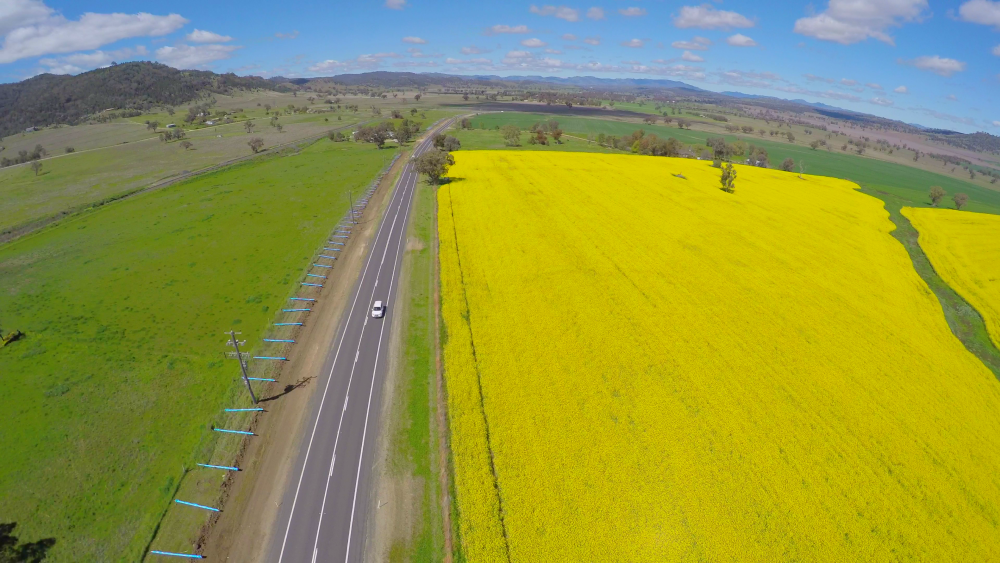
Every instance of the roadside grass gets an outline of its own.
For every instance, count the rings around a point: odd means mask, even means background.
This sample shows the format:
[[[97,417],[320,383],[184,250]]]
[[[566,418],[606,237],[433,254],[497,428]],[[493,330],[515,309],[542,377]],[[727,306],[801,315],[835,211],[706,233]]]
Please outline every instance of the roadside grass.
[[[443,561],[444,543],[440,510],[437,451],[438,436],[436,426],[437,406],[435,380],[436,376],[434,342],[435,319],[433,306],[434,262],[432,243],[435,224],[436,189],[421,181],[417,187],[408,236],[406,261],[409,265],[408,298],[405,304],[405,326],[403,338],[403,359],[390,430],[389,470],[393,477],[411,483],[418,497],[413,517],[413,530],[397,530],[387,558],[392,563],[411,561]]]
[[[900,198],[908,205],[918,207],[929,206],[928,193],[931,186],[940,185],[950,196],[961,191],[971,196],[967,208],[971,211],[1000,214],[1000,192],[959,179],[905,165],[857,156],[839,151],[814,150],[806,146],[770,141],[747,135],[716,134],[664,126],[582,117],[554,116],[513,112],[481,114],[473,119],[474,130],[487,133],[491,130],[498,144],[489,148],[505,149],[500,132],[493,128],[510,123],[525,129],[536,123],[554,119],[567,134],[585,138],[587,134],[625,136],[640,128],[663,139],[672,137],[686,144],[703,144],[707,137],[724,137],[730,142],[740,139],[766,149],[772,165],[776,166],[786,158],[792,158],[796,164],[796,172],[800,163],[804,165],[806,173],[840,178],[871,186]],[[454,133],[465,145],[465,136],[471,136],[471,131],[467,130]],[[477,142],[484,144],[488,141],[470,140],[469,148],[474,148]]]
[[[349,207],[347,191],[364,189],[381,167],[385,153],[369,145],[320,141],[302,150],[268,156],[85,213],[0,247],[0,324],[5,330],[22,329],[27,337],[0,350],[0,368],[6,388],[0,399],[6,422],[0,429],[5,461],[0,466],[0,521],[16,521],[25,537],[55,537],[57,542],[48,561],[140,560],[185,471],[212,472],[194,467],[206,452],[236,450],[235,444],[216,449],[215,440],[238,440],[210,431],[223,409],[241,396],[236,362],[224,360],[226,329],[240,330],[250,352],[271,355],[259,338],[280,332],[269,325],[276,319],[290,321],[295,313],[279,313],[289,296],[300,291],[299,283],[319,246]],[[212,505],[220,493],[216,487],[184,500]],[[187,545],[157,545],[162,549],[191,550]],[[192,518],[207,520],[207,514],[192,508]]]

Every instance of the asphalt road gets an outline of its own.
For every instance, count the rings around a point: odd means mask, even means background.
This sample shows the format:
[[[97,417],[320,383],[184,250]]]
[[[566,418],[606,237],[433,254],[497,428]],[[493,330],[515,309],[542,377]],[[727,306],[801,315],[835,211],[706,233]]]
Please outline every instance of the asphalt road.
[[[407,162],[397,182],[349,304],[342,317],[338,336],[318,378],[322,391],[307,429],[280,511],[268,561],[283,563],[356,562],[363,558],[369,512],[375,508],[370,493],[373,455],[383,384],[388,362],[390,326],[406,239],[405,234],[418,176],[411,161]],[[385,318],[370,318],[371,307],[377,299],[387,304]],[[430,147],[432,134],[413,151],[418,156]]]

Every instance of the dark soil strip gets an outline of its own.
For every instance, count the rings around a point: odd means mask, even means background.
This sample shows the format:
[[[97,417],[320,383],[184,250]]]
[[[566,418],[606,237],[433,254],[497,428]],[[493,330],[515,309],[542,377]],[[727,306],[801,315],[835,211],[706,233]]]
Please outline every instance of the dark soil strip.
[[[934,293],[940,302],[949,326],[956,337],[1000,379],[1000,352],[990,338],[981,315],[937,274],[918,242],[918,232],[900,211],[903,206],[909,204],[895,196],[862,185],[862,192],[882,200],[896,228],[891,234],[903,244],[909,255],[916,271]]]
[[[463,288],[462,292],[465,311],[462,315],[469,329],[473,358],[476,369],[477,380],[480,402],[480,406],[483,417],[490,462],[490,467],[498,502],[499,516],[503,535],[507,562],[511,562],[509,539],[504,519],[504,511],[500,486],[499,485],[490,435],[490,429],[488,419],[486,415],[481,373],[479,369],[475,343],[471,322],[471,313],[465,288],[464,270],[462,269],[458,243],[457,228],[454,217],[453,206],[450,207],[455,240],[455,250]],[[449,187],[449,198],[451,197]]]

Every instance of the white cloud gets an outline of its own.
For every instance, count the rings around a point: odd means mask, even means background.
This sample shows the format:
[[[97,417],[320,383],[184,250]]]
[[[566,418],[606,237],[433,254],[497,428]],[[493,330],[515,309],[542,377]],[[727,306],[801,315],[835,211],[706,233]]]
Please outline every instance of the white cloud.
[[[962,20],[973,23],[993,26],[1000,30],[1000,2],[987,0],[969,0],[961,5],[959,9],[959,16]]]
[[[752,47],[757,46],[757,42],[751,38],[742,34],[738,33],[727,38],[726,43],[732,46],[745,47]]]
[[[115,13],[109,14],[85,13],[77,20],[73,21],[55,13],[40,1],[4,0],[0,5],[0,29],[6,32],[0,52],[0,64],[10,63],[25,58],[93,49],[128,38],[161,36],[174,32],[189,21],[177,14],[159,16],[146,13],[131,14]]]
[[[167,46],[159,48],[155,52],[156,59],[161,62],[177,69],[188,69],[201,68],[214,61],[227,59],[231,57],[233,52],[242,47],[228,45],[214,44],[192,45],[180,44],[175,46]]]
[[[920,20],[928,6],[927,0],[830,0],[826,11],[819,14],[798,19],[795,24],[793,31],[803,35],[847,45],[863,41],[870,37],[894,46],[894,40],[886,32],[887,28],[900,26],[904,23]]]
[[[840,84],[847,86],[855,86],[859,83],[856,80],[843,78],[840,80]]]
[[[484,58],[462,59],[448,58],[445,60],[446,64],[463,65],[492,65],[492,60]]]
[[[571,22],[575,22],[579,20],[579,11],[575,9],[564,6],[558,6],[547,5],[540,7],[532,5],[529,10],[531,13],[543,16],[553,16]]]
[[[866,86],[871,89],[876,90],[883,90],[883,88],[880,84],[876,83],[866,83]]]
[[[836,80],[815,75],[811,74],[803,74],[807,81],[814,82],[824,82],[829,84],[833,84]]]
[[[633,65],[641,65],[640,61],[634,60],[624,60],[623,59],[622,64]]]
[[[478,54],[483,54],[491,51],[487,49],[480,48],[474,45],[466,47],[460,48],[460,52],[465,55]]]
[[[941,56],[922,56],[912,60],[898,59],[898,63],[908,65],[946,77],[965,70],[966,63],[958,61],[954,59],[940,57]]]
[[[992,54],[996,56],[1000,57],[1000,45],[998,45],[992,49]]]
[[[1000,121],[992,121],[992,125],[995,127],[1000,127]]]
[[[566,41],[575,41],[577,40],[577,36],[573,34],[567,33],[562,36],[562,39]]]
[[[396,10],[401,10],[407,5],[407,0],[386,0],[384,5],[388,8]]]
[[[393,63],[393,67],[406,68],[433,68],[438,66],[438,63],[435,61],[401,61]]]
[[[893,90],[895,93],[904,94],[908,94],[908,88],[904,85],[900,85],[902,86],[899,86]]]
[[[551,48],[547,48],[543,51],[548,54],[563,54],[563,51],[557,49]]]
[[[685,51],[682,55],[681,59],[688,62],[704,62],[704,58],[698,55],[694,54],[689,51]]]
[[[618,10],[620,14],[626,17],[637,17],[646,15],[648,13],[645,9],[637,7],[631,7],[627,8]]]
[[[600,45],[602,39],[598,36],[588,36],[590,37],[586,37],[583,41],[588,44],[590,45],[594,45],[595,46]]]
[[[275,34],[275,37],[280,40],[286,40],[296,39],[299,34],[299,30],[295,30],[291,33],[283,33],[279,32]]]
[[[487,29],[487,34],[525,34],[530,31],[528,27],[524,25],[511,26],[505,25],[495,25]]]
[[[89,53],[77,53],[62,57],[54,58],[44,58],[39,60],[40,64],[47,67],[46,72],[54,74],[76,74],[97,68],[102,68],[108,66],[113,62],[131,59],[148,55],[146,47],[141,45],[135,48],[128,48],[107,52],[99,50]]]
[[[590,19],[595,20],[603,20],[605,17],[605,13],[603,9],[599,7],[592,7],[588,9],[586,16]]]
[[[371,70],[381,67],[383,59],[401,57],[398,53],[388,52],[387,53],[363,54],[353,60],[346,61],[328,60],[316,63],[308,67],[309,71],[315,73],[325,73],[349,70]]]
[[[626,47],[633,48],[642,48],[644,45],[644,41],[640,39],[632,39],[630,40],[621,42],[621,45]]]
[[[674,18],[674,25],[679,28],[723,29],[738,28],[748,28],[756,26],[754,22],[742,15],[735,12],[717,10],[707,3],[700,6],[688,6],[682,7],[679,16]]]
[[[672,47],[685,50],[707,50],[712,43],[712,41],[707,38],[697,36],[691,41],[676,41],[671,44]]]
[[[413,58],[436,58],[444,55],[441,53],[425,53],[419,48],[408,48],[406,52],[409,52]]]
[[[412,44],[425,44],[428,42],[424,39],[419,37],[413,36],[407,36],[402,38],[402,42]]]
[[[547,43],[537,38],[533,38],[529,39],[521,40],[520,45],[531,48],[537,48],[546,47]]]
[[[894,105],[894,102],[891,100],[879,97],[875,97],[868,101],[875,105],[886,107]]]
[[[950,114],[936,111],[932,109],[920,107],[913,107],[908,109],[920,112],[935,118],[961,124],[973,126],[977,123],[971,118],[957,116]]]
[[[958,97],[953,94],[950,94],[946,96],[946,99],[949,101],[958,101]]]
[[[233,38],[229,36],[225,36],[215,33],[203,30],[195,29],[184,37],[185,40],[196,43],[221,43],[231,41]]]

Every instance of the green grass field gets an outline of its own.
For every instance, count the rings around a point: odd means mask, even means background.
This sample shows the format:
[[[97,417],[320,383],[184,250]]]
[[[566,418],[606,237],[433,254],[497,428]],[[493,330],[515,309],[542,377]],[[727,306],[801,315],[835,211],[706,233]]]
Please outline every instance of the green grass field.
[[[472,120],[476,129],[452,133],[462,141],[464,149],[469,137],[469,148],[505,148],[499,131],[491,131],[497,142],[487,141],[492,128],[510,123],[525,129],[538,122],[554,118],[568,135],[586,138],[587,134],[625,136],[640,128],[663,139],[672,137],[686,144],[703,144],[707,137],[725,137],[729,142],[741,139],[766,149],[773,167],[779,164],[786,158],[791,158],[797,163],[804,163],[806,173],[847,179],[879,191],[890,193],[913,206],[929,206],[928,191],[932,185],[942,186],[949,195],[963,191],[971,197],[967,210],[1000,214],[1000,191],[988,189],[962,180],[899,164],[862,157],[837,151],[813,150],[806,146],[775,142],[744,135],[714,134],[670,127],[582,117],[552,116],[514,112],[482,114]],[[582,145],[581,151],[597,145]],[[522,133],[525,141],[528,134]],[[482,140],[475,137],[483,134]],[[524,148],[531,147],[523,142]]]
[[[184,467],[191,468],[208,441],[219,436],[208,427],[238,387],[236,363],[223,360],[225,329],[241,330],[252,351],[269,353],[260,340],[289,295],[299,292],[299,282],[319,246],[348,208],[347,190],[364,190],[391,151],[353,143],[332,143],[325,139],[299,152],[266,157],[81,214],[0,248],[0,327],[25,331],[27,338],[0,349],[0,369],[6,388],[0,403],[6,422],[0,428],[5,460],[0,466],[0,522],[17,522],[22,538],[56,538],[50,561],[138,561],[176,488]]]

